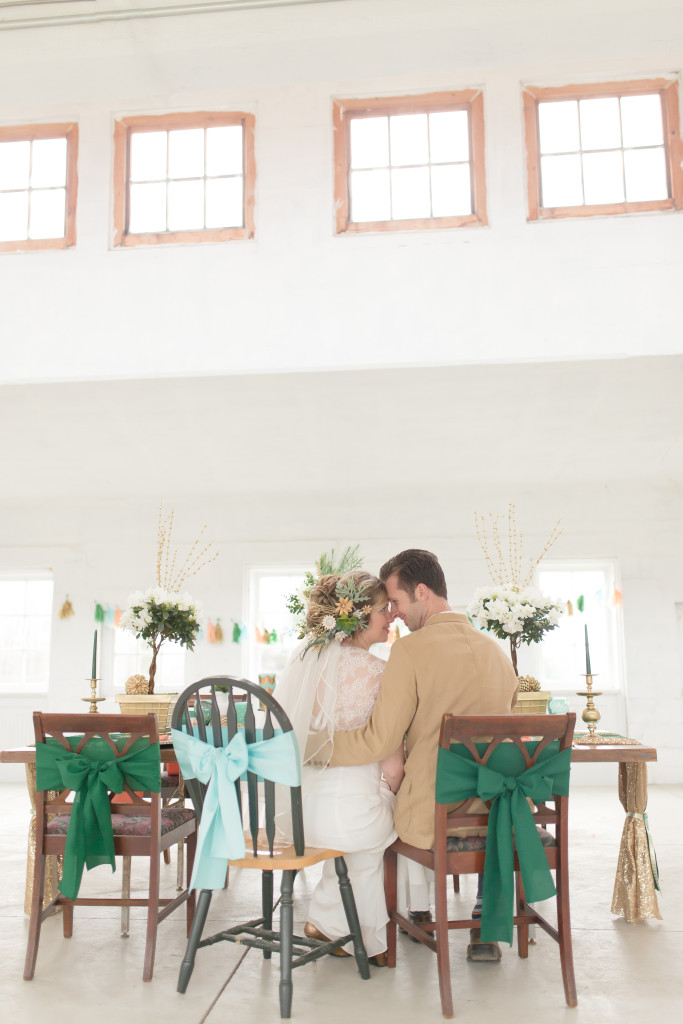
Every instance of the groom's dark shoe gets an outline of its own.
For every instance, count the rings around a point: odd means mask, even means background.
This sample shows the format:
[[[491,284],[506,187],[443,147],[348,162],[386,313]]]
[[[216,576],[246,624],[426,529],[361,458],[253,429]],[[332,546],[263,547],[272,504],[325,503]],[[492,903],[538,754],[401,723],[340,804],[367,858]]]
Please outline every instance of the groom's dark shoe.
[[[427,910],[417,911],[408,911],[408,919],[414,924],[418,926],[422,924],[432,922],[433,918],[431,912],[428,908]],[[409,934],[403,929],[399,927],[399,931],[404,934],[408,934],[409,939],[418,944],[420,940]]]

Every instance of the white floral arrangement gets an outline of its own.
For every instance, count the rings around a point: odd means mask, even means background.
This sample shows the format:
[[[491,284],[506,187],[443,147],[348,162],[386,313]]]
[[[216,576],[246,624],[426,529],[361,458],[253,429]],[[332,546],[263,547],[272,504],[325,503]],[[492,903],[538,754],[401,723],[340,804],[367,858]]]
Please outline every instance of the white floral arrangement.
[[[154,693],[154,679],[158,652],[165,640],[172,640],[192,651],[200,629],[201,606],[188,594],[171,592],[159,587],[154,587],[145,592],[139,591],[132,594],[128,600],[128,606],[122,616],[121,623],[122,627],[148,643],[152,649],[153,654],[149,672],[150,676],[150,693]]]
[[[515,586],[486,586],[477,590],[467,610],[468,616],[483,628],[492,632],[500,639],[513,640],[516,647],[523,643],[528,645],[540,641],[545,633],[558,627],[565,603],[547,596],[537,589],[529,586],[521,590]]]

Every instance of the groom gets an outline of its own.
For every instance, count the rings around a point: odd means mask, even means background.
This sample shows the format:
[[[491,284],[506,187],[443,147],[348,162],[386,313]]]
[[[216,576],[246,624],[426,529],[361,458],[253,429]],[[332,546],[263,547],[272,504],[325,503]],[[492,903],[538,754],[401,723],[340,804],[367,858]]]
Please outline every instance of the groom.
[[[412,633],[394,642],[373,713],[365,725],[355,730],[335,732],[331,766],[376,763],[396,750],[406,736],[405,777],[398,791],[395,807],[395,829],[401,839],[419,848],[430,849],[434,842],[434,800],[438,741],[443,714],[474,715],[511,714],[518,683],[511,661],[495,641],[473,627],[465,615],[453,612],[448,604],[445,575],[434,553],[419,549],[408,549],[390,559],[379,570],[395,617],[401,618]],[[471,835],[482,830],[473,827]]]

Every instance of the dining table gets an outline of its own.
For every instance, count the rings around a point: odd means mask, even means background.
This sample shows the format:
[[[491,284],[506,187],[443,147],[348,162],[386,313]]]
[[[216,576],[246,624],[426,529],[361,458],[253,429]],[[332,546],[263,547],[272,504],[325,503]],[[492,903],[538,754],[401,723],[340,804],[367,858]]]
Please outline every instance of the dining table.
[[[659,886],[655,854],[647,817],[647,763],[657,761],[656,748],[615,736],[597,737],[589,741],[577,734],[572,749],[572,762],[593,764],[614,763],[618,765],[618,795],[626,814],[619,851],[611,908],[612,913],[631,923],[661,917],[656,894]],[[35,746],[29,745],[0,751],[0,763],[25,765],[28,791],[32,809],[28,839],[25,912],[30,913],[36,838],[35,825],[36,791]],[[61,870],[57,857],[48,857],[45,885],[44,904],[50,902],[58,888]],[[171,743],[167,742],[160,746],[161,764],[175,763],[176,756]]]

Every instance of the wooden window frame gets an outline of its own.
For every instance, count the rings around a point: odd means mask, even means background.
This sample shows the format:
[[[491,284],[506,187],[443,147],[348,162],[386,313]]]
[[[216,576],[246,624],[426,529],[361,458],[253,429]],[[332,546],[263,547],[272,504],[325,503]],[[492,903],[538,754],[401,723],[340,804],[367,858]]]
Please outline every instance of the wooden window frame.
[[[683,172],[681,165],[683,150],[681,146],[678,89],[678,80],[669,78],[651,79],[561,86],[544,88],[532,86],[523,86],[523,105],[526,141],[528,203],[528,221],[535,221],[672,210],[683,208]],[[643,201],[546,208],[541,206],[540,144],[538,120],[538,103],[546,101],[617,97],[658,93],[662,97],[663,132],[670,197],[666,199]]]
[[[196,112],[151,116],[132,116],[115,121],[114,128],[114,247],[167,244],[188,244],[253,239],[255,231],[254,212],[255,181],[254,134],[255,115],[242,112]],[[239,227],[199,229],[128,234],[130,137],[131,131],[142,129],[164,131],[194,128],[227,127],[241,124],[243,131],[244,226]]]
[[[333,103],[335,225],[337,235],[362,233],[457,228],[472,225],[487,226],[483,93],[481,89],[370,99],[337,99]],[[404,114],[443,112],[466,109],[469,113],[470,139],[470,160],[473,213],[461,216],[437,217],[368,222],[354,222],[350,220],[349,174],[350,170],[350,121],[360,114],[374,117]]]
[[[78,125],[72,122],[56,124],[35,124],[0,127],[0,142],[20,142],[59,138],[66,138],[67,144],[65,214],[65,233],[63,237],[55,238],[0,241],[0,252],[30,251],[64,249],[76,246],[76,216],[78,181],[77,169],[78,147]]]

